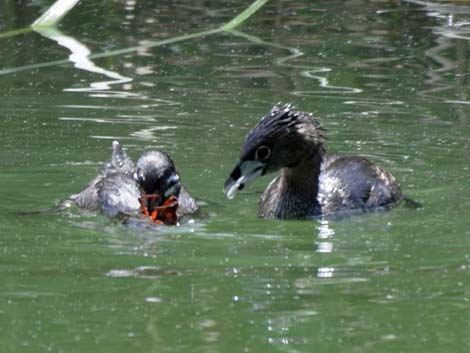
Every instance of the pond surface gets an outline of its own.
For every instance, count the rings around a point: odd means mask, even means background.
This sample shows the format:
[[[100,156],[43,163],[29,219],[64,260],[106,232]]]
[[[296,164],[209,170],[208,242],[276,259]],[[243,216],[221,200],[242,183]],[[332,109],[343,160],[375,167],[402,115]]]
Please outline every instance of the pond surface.
[[[220,32],[159,46],[153,42],[217,28],[245,10],[249,1],[113,1],[82,1],[61,21],[58,31],[14,31],[28,26],[52,4],[41,1],[26,3],[7,0],[0,5],[0,51],[1,55],[0,204],[0,352],[470,352],[470,170],[470,7],[463,2],[387,1],[376,0],[270,1],[232,33]],[[389,212],[325,221],[270,221],[256,218],[257,197],[270,180],[264,176],[229,202],[222,193],[223,183],[236,160],[245,134],[277,101],[293,102],[299,109],[319,115],[328,133],[327,150],[353,155],[366,155],[394,173],[406,194],[424,205],[418,210],[401,206]],[[127,228],[100,215],[83,214],[72,208],[63,212],[40,212],[23,215],[18,212],[50,209],[86,185],[109,155],[112,139],[118,139],[135,160],[146,148],[161,148],[172,154],[186,187],[202,202],[205,215],[190,224],[153,231]]]

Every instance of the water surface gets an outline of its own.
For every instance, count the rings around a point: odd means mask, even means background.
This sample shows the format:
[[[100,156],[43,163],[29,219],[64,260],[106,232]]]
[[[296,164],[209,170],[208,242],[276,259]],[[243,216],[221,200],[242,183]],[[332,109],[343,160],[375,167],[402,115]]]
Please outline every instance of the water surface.
[[[468,186],[470,141],[469,101],[470,8],[462,2],[386,1],[270,1],[233,33],[219,33],[162,46],[148,46],[150,42],[217,28],[245,9],[249,2],[185,1],[126,1],[112,2],[83,1],[66,16],[56,32],[29,32],[1,37],[0,184],[0,280],[0,347],[2,352],[460,352],[470,351],[470,219],[470,192]],[[294,103],[298,108],[320,116],[328,134],[328,151],[367,156],[391,171],[401,182],[404,192],[424,204],[419,211],[402,206],[389,212],[327,221],[271,221],[256,219],[257,198],[270,179],[260,179],[229,202],[222,193],[222,184],[234,164],[245,133],[278,101]],[[147,148],[163,148],[173,156],[187,189],[205,204],[203,217],[183,226],[152,231],[130,229],[99,215],[82,214],[76,210],[18,215],[19,211],[50,209],[85,185],[109,156],[112,139],[119,139],[134,160]],[[29,26],[48,6],[40,1],[27,5],[7,1],[0,5],[0,31],[4,33]],[[136,47],[133,51],[116,55],[101,54]]]

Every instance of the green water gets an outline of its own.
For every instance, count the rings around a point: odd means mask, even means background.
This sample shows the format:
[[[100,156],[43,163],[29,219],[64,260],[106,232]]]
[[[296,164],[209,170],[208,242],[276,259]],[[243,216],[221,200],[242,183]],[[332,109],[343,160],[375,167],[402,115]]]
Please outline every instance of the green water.
[[[66,61],[71,52],[52,39],[34,32],[0,37],[0,122],[0,352],[303,352],[470,352],[470,189],[468,185],[470,152],[470,43],[470,8],[459,2],[440,3],[384,1],[270,1],[233,33],[220,33],[147,49],[145,43],[216,28],[230,20],[250,4],[246,1],[165,1],[83,1],[62,20],[55,38],[96,54],[138,46],[142,49],[93,59],[94,67],[78,68]],[[319,115],[328,133],[328,151],[366,155],[391,171],[401,182],[404,192],[424,204],[419,211],[402,206],[386,213],[364,215],[333,221],[268,221],[255,218],[257,198],[270,179],[262,178],[229,202],[222,193],[222,186],[235,161],[245,134],[277,101],[292,102],[300,109]],[[81,214],[76,210],[21,215],[17,212],[48,209],[86,185],[109,155],[112,140],[118,138],[135,160],[146,148],[163,148],[173,156],[186,187],[203,203],[204,217],[184,226],[153,231],[130,229],[101,216]],[[0,4],[0,33],[27,27],[51,5],[42,1],[23,3],[7,0]]]

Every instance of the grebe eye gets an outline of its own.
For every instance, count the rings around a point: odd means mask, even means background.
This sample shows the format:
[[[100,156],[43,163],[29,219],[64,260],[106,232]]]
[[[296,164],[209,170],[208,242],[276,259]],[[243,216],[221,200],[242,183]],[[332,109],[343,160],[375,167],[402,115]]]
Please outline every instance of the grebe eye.
[[[169,177],[168,177],[166,181],[167,187],[172,187],[178,183],[180,179],[180,178],[178,174],[174,174]]]
[[[264,160],[268,159],[271,153],[271,149],[269,147],[265,146],[261,146],[259,147],[258,147],[255,153],[255,159],[258,160]]]
[[[143,173],[140,169],[137,169],[133,176],[135,181],[139,183],[143,183],[145,181],[145,177]]]

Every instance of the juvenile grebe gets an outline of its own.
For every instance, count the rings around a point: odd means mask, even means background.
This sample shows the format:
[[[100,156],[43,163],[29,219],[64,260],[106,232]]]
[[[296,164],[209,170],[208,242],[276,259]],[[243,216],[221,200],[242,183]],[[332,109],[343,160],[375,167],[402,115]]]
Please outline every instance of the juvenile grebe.
[[[174,164],[168,154],[162,151],[147,151],[138,159],[137,168],[116,140],[112,145],[112,158],[104,164],[99,175],[93,180],[78,194],[71,197],[79,207],[93,211],[100,211],[109,216],[114,217],[120,214],[135,216],[143,211],[148,215],[152,215],[156,210],[165,208],[169,200],[177,200],[177,215],[180,216],[195,213],[198,209],[196,202],[185,189],[182,185]]]

